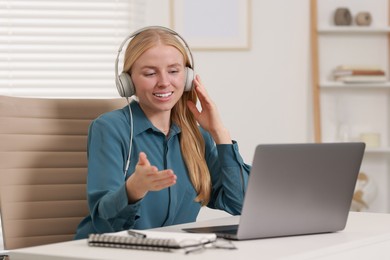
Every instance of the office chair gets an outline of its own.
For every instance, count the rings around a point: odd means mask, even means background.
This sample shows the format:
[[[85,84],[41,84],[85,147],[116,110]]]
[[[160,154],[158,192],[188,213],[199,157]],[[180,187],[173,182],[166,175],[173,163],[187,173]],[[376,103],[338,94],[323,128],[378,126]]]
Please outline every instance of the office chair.
[[[0,96],[0,210],[1,214],[5,249],[11,249],[72,240],[78,224],[88,213],[86,197],[86,186],[87,164],[86,148],[88,127],[92,119],[105,112],[124,107],[127,103],[122,99],[57,99],[27,98]]]

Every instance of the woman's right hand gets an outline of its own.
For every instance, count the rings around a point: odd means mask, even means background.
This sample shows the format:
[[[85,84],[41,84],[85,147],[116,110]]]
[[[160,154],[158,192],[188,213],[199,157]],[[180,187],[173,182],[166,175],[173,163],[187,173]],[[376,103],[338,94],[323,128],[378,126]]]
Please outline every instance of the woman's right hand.
[[[141,199],[146,195],[148,191],[158,191],[171,186],[176,183],[176,176],[171,169],[164,170],[158,171],[157,167],[151,165],[145,153],[141,152],[139,155],[139,160],[136,166],[133,174],[128,178],[126,182],[126,186],[128,198],[128,203],[133,203]]]

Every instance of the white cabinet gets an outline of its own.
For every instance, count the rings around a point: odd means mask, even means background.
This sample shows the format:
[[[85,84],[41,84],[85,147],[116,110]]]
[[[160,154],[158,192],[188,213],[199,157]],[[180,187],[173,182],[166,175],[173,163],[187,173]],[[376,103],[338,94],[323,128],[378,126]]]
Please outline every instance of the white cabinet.
[[[390,200],[389,196],[390,184],[390,81],[378,83],[373,82],[357,83],[350,83],[336,82],[332,74],[335,68],[340,65],[368,66],[382,68],[389,79],[389,50],[390,46],[389,7],[389,0],[311,0],[311,14],[312,18],[311,25],[312,69],[314,119],[315,141],[320,142],[349,141],[367,140],[367,146],[362,165],[361,171],[369,176],[370,188],[366,189],[365,197],[369,199],[377,193],[366,211],[379,212],[390,212]],[[354,19],[359,12],[368,11],[372,16],[372,23],[368,26],[359,26],[353,21],[352,25],[344,26],[335,26],[334,21],[335,10],[340,7],[348,8],[354,21]],[[369,146],[373,144],[379,139],[379,145]]]

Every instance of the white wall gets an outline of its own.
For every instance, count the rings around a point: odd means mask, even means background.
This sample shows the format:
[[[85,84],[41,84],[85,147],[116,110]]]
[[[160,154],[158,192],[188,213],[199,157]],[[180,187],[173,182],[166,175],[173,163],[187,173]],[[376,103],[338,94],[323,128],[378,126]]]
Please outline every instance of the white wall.
[[[258,1],[252,0],[252,48],[248,51],[193,51],[196,69],[202,78],[210,94],[218,106],[226,125],[229,129],[233,138],[239,142],[241,152],[245,160],[251,163],[255,146],[260,143],[303,142],[311,141],[312,135],[310,73],[309,16],[309,0],[288,0]],[[169,0],[159,1],[148,0],[146,6],[148,15],[147,20],[148,25],[157,25],[169,26]]]

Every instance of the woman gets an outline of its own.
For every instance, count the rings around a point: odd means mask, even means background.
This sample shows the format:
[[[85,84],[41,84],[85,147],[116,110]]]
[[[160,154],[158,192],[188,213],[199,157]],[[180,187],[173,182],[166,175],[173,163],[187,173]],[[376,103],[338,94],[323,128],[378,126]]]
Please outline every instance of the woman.
[[[191,66],[186,49],[178,37],[168,30],[160,28],[151,28],[142,31],[131,40],[125,54],[124,70],[130,75],[135,88],[136,101],[130,102],[131,111],[127,107],[104,114],[91,123],[88,139],[88,199],[90,214],[80,224],[75,238],[85,238],[91,233],[100,233],[113,232],[132,228],[137,229],[146,229],[195,221],[201,206],[224,210],[231,214],[240,215],[250,167],[244,163],[239,153],[237,143],[232,141],[228,131],[222,123],[215,105],[209,97],[198,75],[194,78],[193,87],[190,91],[184,93],[184,85],[187,67]],[[128,155],[131,124],[133,128],[129,168],[123,177]],[[195,106],[198,98],[201,105],[201,111]]]

